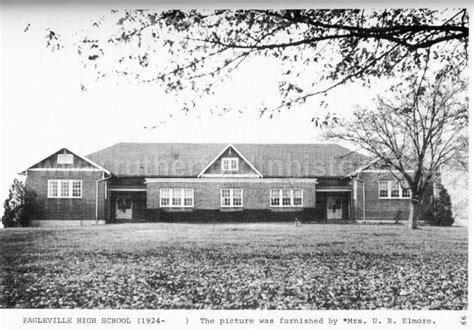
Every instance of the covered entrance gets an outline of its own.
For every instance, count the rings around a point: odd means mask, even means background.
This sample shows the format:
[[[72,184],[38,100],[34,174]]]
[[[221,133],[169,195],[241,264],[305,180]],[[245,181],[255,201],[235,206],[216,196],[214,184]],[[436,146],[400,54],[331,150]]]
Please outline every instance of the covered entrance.
[[[316,208],[317,216],[318,220],[350,220],[350,211],[351,191],[335,191],[324,191],[316,189]]]
[[[110,199],[110,221],[117,222],[146,221],[146,191],[140,190],[128,191],[124,189],[116,190],[118,189],[109,189]]]
[[[133,201],[131,197],[119,197],[116,199],[115,210],[115,218],[118,219],[132,219],[132,209]]]
[[[343,200],[341,197],[333,196],[328,196],[327,199],[327,219],[332,220],[339,220],[343,219]]]

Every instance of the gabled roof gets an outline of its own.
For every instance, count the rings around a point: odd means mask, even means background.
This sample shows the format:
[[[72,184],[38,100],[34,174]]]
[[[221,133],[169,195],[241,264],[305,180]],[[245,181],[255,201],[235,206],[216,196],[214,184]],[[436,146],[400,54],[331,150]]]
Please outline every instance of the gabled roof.
[[[114,176],[132,177],[136,176],[157,177],[196,177],[229,145],[214,143],[120,143],[91,154],[86,157],[109,170]],[[336,144],[232,144],[246,160],[248,160],[263,177],[297,177],[301,178],[324,177],[340,177],[361,164],[365,157],[360,154]]]
[[[88,158],[73,152],[67,148],[63,147],[57,151],[48,155],[48,156],[41,160],[42,161],[37,162],[23,171],[19,174],[24,174],[27,170],[36,169],[50,168],[48,165],[48,160],[54,156],[60,153],[69,153],[82,160],[87,164],[88,164],[90,168],[96,168],[103,171],[108,174],[111,174],[108,170]],[[63,165],[56,165],[53,169],[73,169],[76,167],[73,165],[69,165],[65,164]],[[55,163],[54,161],[50,163]]]
[[[198,177],[201,177],[216,161],[217,160],[230,148],[240,157],[242,158],[244,162],[246,162],[251,169],[255,171],[256,175],[261,178],[264,176],[251,164],[251,162],[246,159],[244,155],[243,155],[231,144],[229,144],[203,169],[198,175]]]

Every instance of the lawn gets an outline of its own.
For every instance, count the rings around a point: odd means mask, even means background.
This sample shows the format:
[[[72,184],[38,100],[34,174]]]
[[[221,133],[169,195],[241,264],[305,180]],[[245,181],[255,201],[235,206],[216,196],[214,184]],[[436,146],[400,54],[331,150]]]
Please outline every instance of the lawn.
[[[464,227],[439,228],[426,227],[410,232],[404,226],[388,225],[335,225],[249,224],[122,224],[93,227],[45,229],[38,228],[20,229],[5,229],[0,231],[2,265],[1,270],[4,286],[2,307],[31,308],[139,308],[165,309],[441,309],[467,309],[468,230]]]

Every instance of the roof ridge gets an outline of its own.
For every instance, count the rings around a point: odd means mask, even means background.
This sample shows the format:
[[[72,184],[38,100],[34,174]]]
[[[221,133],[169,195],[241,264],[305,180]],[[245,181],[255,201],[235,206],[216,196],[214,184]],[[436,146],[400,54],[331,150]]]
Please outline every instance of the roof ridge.
[[[118,145],[127,144],[183,144],[210,145],[208,144],[219,145],[230,145],[228,144],[235,145],[336,145],[341,147],[346,148],[337,143],[331,142],[312,142],[304,143],[306,142],[288,143],[268,143],[246,142],[119,142],[106,148]]]
[[[85,156],[118,175],[136,175],[142,173],[142,169],[147,169],[149,162],[156,162],[152,170],[161,175],[169,174],[169,166],[178,159],[190,167],[186,171],[186,176],[197,176],[211,159],[217,156],[223,148],[230,145],[234,147],[258,169],[262,176],[273,176],[278,172],[286,173],[293,170],[288,170],[286,166],[294,160],[298,160],[311,162],[308,168],[312,175],[326,175],[333,176],[342,175],[349,170],[343,164],[359,163],[364,156],[353,149],[342,146],[335,142],[289,143],[237,143],[229,144],[217,142],[208,143],[184,142],[119,142]],[[140,167],[140,162],[148,165],[144,168]],[[268,165],[276,162],[282,166]],[[168,167],[162,166],[163,162]]]
[[[91,153],[90,153],[85,156],[89,158],[95,154],[103,152],[119,145],[124,144],[123,142],[119,142],[114,144],[113,144],[107,147],[103,148]]]

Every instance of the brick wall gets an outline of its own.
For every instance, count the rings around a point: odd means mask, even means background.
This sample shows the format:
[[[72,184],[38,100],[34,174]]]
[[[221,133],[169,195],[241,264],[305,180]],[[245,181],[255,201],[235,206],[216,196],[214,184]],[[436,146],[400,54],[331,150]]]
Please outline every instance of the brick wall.
[[[357,220],[362,220],[364,217],[364,189],[366,184],[360,181],[357,181],[355,194],[353,196],[354,214],[354,219]]]
[[[255,222],[295,222],[296,217],[300,222],[313,222],[318,220],[315,209],[313,208],[307,208],[297,211],[276,211],[268,209],[257,209],[252,210],[248,209],[238,211],[228,212],[217,210],[194,210],[191,212],[177,212],[158,209],[148,209],[147,221],[154,222],[182,222],[205,223],[213,222],[218,223],[232,223]]]
[[[323,177],[318,177],[317,179],[318,183],[317,186],[323,188],[327,186],[346,186],[351,184],[351,180],[347,178]]]
[[[39,217],[42,220],[94,220],[96,217],[96,183],[98,179],[102,179],[103,172],[99,171],[28,171],[26,182],[26,188],[36,192],[41,210]],[[82,198],[47,198],[48,179],[78,179],[82,180]],[[103,219],[106,217],[105,212],[105,184],[101,183],[99,187],[99,219]]]
[[[369,172],[361,172],[359,176],[360,179],[365,182],[365,198],[366,220],[393,220],[396,218],[398,211],[402,221],[408,219],[409,211],[409,199],[379,199],[379,189],[378,182],[381,180],[394,180],[393,176],[389,173]],[[357,219],[362,219],[363,215],[362,208],[363,208],[362,183],[358,182],[357,211]]]
[[[108,180],[109,186],[110,188],[115,187],[129,187],[146,188],[145,183],[145,178],[143,177],[112,177]]]
[[[108,184],[106,184],[107,180],[105,181],[99,182],[98,189],[98,219],[101,220],[107,220],[108,218],[108,201],[109,197],[105,193]],[[95,183],[97,179],[92,179],[95,188]],[[95,200],[95,194],[94,192],[93,197]],[[102,179],[102,175],[100,175],[100,179]],[[95,209],[95,204],[94,207]]]
[[[177,183],[147,183],[147,208],[152,209],[159,208],[159,192],[160,188],[194,188],[194,209],[201,209],[214,210],[221,209],[220,198],[220,190],[226,188],[243,189],[243,209],[262,209],[287,210],[287,208],[270,207],[270,189],[280,189],[284,188],[303,189],[303,208],[315,208],[315,196],[314,183],[297,183],[292,185],[286,179],[279,182],[238,182],[234,183],[205,181],[201,182]]]

